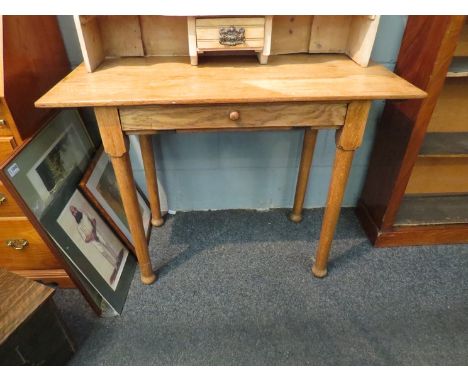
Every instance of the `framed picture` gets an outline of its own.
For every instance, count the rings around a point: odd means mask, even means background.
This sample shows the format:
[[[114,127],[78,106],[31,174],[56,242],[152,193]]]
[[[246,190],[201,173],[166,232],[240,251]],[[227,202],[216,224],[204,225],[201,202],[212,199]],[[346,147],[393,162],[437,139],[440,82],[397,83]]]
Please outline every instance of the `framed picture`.
[[[123,205],[112,164],[109,157],[101,148],[93,159],[79,185],[83,193],[90,202],[101,214],[108,224],[112,226],[124,243],[134,252],[134,247]],[[143,224],[148,237],[149,237],[151,226],[151,212],[148,203],[137,186],[137,197],[143,219]]]
[[[127,248],[77,188],[67,186],[48,208],[41,219],[48,232],[63,250],[74,265],[99,292],[106,301],[118,312],[122,311],[134,273],[136,265],[136,261]]]
[[[42,129],[15,151],[11,158],[1,166],[0,177],[23,210],[49,249],[61,260],[64,267],[91,306],[99,315],[104,316],[119,314],[123,308],[137,262],[126,247],[76,188],[95,152],[95,148],[76,110],[64,110],[55,115]],[[80,225],[77,218],[81,213],[83,217]]]
[[[22,197],[35,216],[40,218],[47,207],[61,191],[63,187],[70,183],[77,183],[84,172],[95,150],[94,146],[83,124],[78,112],[74,110],[66,110],[61,112],[54,118],[27,144],[6,168],[8,177],[11,182],[20,193]]]

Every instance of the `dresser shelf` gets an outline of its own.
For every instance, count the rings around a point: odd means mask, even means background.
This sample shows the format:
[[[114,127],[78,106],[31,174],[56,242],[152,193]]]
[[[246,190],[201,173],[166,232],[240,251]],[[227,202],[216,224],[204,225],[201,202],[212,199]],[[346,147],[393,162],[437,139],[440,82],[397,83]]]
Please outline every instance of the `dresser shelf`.
[[[418,157],[468,157],[468,132],[429,132],[426,136]]]
[[[447,77],[467,77],[468,75],[468,56],[466,57],[463,56],[459,57],[454,57],[447,73]]]
[[[462,194],[460,195],[433,195],[405,196],[400,207],[394,226],[409,226],[432,225],[457,224],[468,223],[468,194]]]

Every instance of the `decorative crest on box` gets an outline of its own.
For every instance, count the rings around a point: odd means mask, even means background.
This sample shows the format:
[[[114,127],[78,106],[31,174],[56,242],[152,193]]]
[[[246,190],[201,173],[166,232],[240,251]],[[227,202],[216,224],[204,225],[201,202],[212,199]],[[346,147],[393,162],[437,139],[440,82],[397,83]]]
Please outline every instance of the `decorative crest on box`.
[[[234,25],[229,27],[223,27],[219,28],[219,43],[222,45],[234,46],[245,43],[245,29],[241,26],[238,30]]]

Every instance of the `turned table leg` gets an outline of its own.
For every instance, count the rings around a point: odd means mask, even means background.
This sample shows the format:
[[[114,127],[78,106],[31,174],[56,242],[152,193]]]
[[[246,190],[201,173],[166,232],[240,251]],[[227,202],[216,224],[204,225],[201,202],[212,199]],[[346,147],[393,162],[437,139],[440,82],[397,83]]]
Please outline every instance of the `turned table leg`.
[[[304,132],[303,145],[296,188],[294,203],[292,211],[289,216],[289,219],[294,222],[299,223],[302,219],[302,211],[308,183],[310,171],[317,134],[317,130],[313,130],[307,127]]]
[[[139,137],[142,156],[147,187],[148,199],[149,199],[152,217],[151,221],[152,225],[158,227],[164,225],[164,220],[161,213],[158,187],[156,169],[154,156],[154,152],[152,144],[152,135],[140,135]]]
[[[316,254],[316,261],[312,269],[313,274],[318,277],[324,277],[327,273],[327,266],[328,258],[335,230],[338,220],[342,202],[350,169],[354,153],[354,151],[347,151],[337,148],[336,154],[328,196],[320,235],[319,244]]]
[[[119,116],[117,108],[111,107],[96,107],[95,112],[105,152],[110,156],[114,170],[122,200],[125,213],[127,218],[135,249],[141,273],[141,279],[144,284],[151,284],[156,280],[156,276],[153,271],[149,254],[143,222],[138,202],[136,188],[131,167],[130,159],[128,151],[128,137],[124,135],[121,129]]]
[[[338,220],[342,202],[354,154],[355,150],[360,146],[363,136],[371,103],[370,101],[354,101],[349,104],[344,126],[336,133],[336,155],[334,163],[328,195],[315,262],[312,268],[312,273],[317,277],[325,277],[327,274],[327,266],[330,249]]]

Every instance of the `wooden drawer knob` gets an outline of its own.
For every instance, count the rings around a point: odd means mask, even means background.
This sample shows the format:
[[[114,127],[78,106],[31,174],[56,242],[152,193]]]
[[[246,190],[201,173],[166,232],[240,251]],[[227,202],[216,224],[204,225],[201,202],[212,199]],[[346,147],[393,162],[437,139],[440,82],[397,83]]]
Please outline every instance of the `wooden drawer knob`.
[[[5,120],[4,119],[0,119],[0,126],[5,126],[6,124]]]
[[[5,195],[1,193],[0,194],[0,205],[7,201],[7,199]]]
[[[239,119],[240,117],[240,113],[237,111],[231,111],[229,115],[230,120],[235,121]]]

